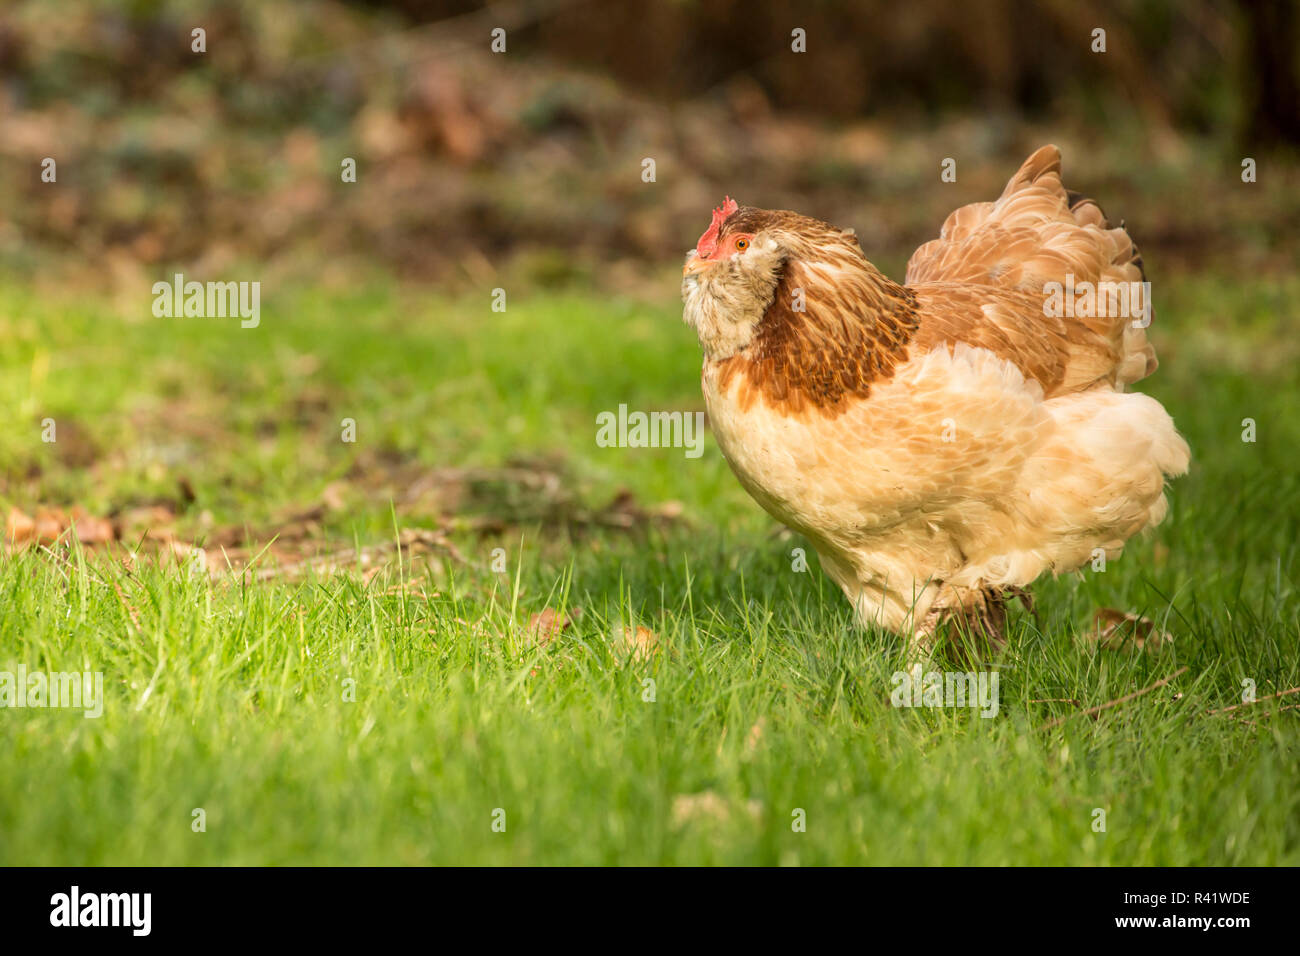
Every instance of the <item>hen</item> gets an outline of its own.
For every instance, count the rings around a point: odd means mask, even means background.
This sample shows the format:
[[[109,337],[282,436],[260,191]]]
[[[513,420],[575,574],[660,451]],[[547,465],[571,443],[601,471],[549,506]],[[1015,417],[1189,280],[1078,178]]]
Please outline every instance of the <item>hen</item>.
[[[714,434],[742,486],[774,517],[808,538],[863,622],[907,635],[914,649],[928,650],[939,624],[956,620],[1000,643],[1007,599],[1048,571],[1058,573],[1119,552],[1128,538],[1165,517],[1164,480],[1188,470],[1189,448],[1158,401],[1123,389],[1154,371],[1157,363],[1145,331],[1150,315],[1140,255],[1124,227],[1111,227],[1096,203],[1062,187],[1059,149],[1047,145],[1028,158],[997,200],[960,207],[948,217],[938,238],[922,245],[910,258],[904,286],[888,279],[867,260],[853,233],[801,215],[724,203],[683,266],[684,320],[696,330],[704,354],[702,386]]]

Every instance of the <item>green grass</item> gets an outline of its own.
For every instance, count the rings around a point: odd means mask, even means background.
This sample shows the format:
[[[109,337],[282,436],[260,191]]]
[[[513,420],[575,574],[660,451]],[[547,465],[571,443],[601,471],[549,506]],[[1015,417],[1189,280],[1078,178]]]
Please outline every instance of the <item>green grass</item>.
[[[699,410],[697,350],[666,281],[662,307],[595,297],[512,293],[507,313],[491,313],[488,298],[449,302],[379,284],[353,291],[265,291],[261,328],[241,331],[236,320],[152,318],[147,288],[119,303],[1,285],[0,406],[15,410],[0,437],[0,502],[22,508],[79,503],[100,514],[176,497],[181,474],[195,490],[178,526],[192,540],[231,524],[263,529],[341,483],[348,506],[325,517],[325,541],[369,544],[439,520],[436,508],[405,508],[364,482],[383,467],[553,463],[565,477],[570,508],[598,508],[625,487],[644,505],[681,501],[682,521],[624,532],[518,520],[520,501],[476,498],[478,512],[506,515],[502,534],[482,537],[455,515],[450,526],[466,562],[391,563],[367,582],[359,573],[252,581],[227,573],[214,579],[143,559],[133,568],[95,551],[26,552],[0,559],[0,669],[103,671],[108,702],[100,720],[61,710],[0,710],[0,864],[724,863],[759,864],[1300,864],[1300,758],[1294,710],[1247,723],[1205,711],[1238,703],[1244,678],[1262,695],[1300,685],[1298,405],[1296,283],[1207,277],[1164,282],[1155,332],[1163,367],[1145,386],[1168,406],[1194,449],[1193,473],[1173,486],[1170,519],[1101,572],[1040,582],[1037,619],[1017,610],[994,720],[960,709],[893,709],[888,698],[902,648],[892,636],[855,631],[845,600],[817,569],[793,573],[790,552],[804,542],[781,532],[740,490],[710,439],[698,461],[678,451],[596,448],[595,414],[618,407]],[[1160,620],[1176,641],[1157,654],[1101,651],[1087,637],[1092,609],[1106,604]],[[548,606],[582,607],[581,619],[545,649],[526,639],[527,616]],[[620,656],[609,635],[632,622],[655,630],[663,651],[647,661]],[[1185,667],[1171,683],[1091,719],[1056,697],[1096,706],[1145,688]],[[716,810],[681,819],[678,798],[706,793]],[[508,549],[508,574],[489,569],[495,547]],[[357,443],[339,441],[342,418],[357,420]],[[41,443],[43,418],[58,422],[60,441]],[[1242,418],[1255,419],[1258,441],[1241,442]],[[193,809],[206,811],[206,832],[191,830]],[[1106,810],[1106,833],[1093,832],[1094,809]],[[796,807],[806,812],[806,832],[791,830]]]

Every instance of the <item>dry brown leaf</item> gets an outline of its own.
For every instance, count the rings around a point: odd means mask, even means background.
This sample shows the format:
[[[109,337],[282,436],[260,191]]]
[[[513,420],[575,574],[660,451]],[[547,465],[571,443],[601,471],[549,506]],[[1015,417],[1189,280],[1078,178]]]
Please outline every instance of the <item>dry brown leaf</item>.
[[[574,608],[572,614],[559,612],[549,607],[542,611],[531,615],[527,627],[527,633],[531,642],[539,646],[545,646],[570,626],[580,615],[580,609]]]
[[[72,532],[82,544],[98,544],[110,542],[116,540],[116,532],[111,522],[104,518],[91,515],[79,506],[75,506],[70,515]]]
[[[659,635],[644,626],[628,627],[624,626],[621,636],[617,636],[611,645],[616,654],[630,661],[638,661],[642,662],[650,660],[659,650]]]
[[[35,524],[34,520],[17,508],[11,506],[6,520],[5,539],[6,543],[13,545],[23,544],[33,537],[35,533]]]
[[[62,533],[68,526],[68,516],[60,509],[53,509],[39,508],[35,516],[35,527],[34,538],[41,543],[52,543],[58,540]]]
[[[16,507],[11,507],[6,520],[5,543],[16,547],[30,543],[49,545],[61,541],[70,541],[74,536],[83,544],[95,544],[113,542],[117,537],[116,530],[111,522],[104,518],[91,515],[80,505],[73,507],[70,513],[58,508],[38,508],[34,517],[30,517]]]
[[[1167,632],[1158,630],[1150,619],[1111,608],[1099,608],[1094,617],[1093,637],[1104,650],[1121,650],[1132,647],[1138,650],[1156,651],[1166,644],[1173,643],[1173,636]]]

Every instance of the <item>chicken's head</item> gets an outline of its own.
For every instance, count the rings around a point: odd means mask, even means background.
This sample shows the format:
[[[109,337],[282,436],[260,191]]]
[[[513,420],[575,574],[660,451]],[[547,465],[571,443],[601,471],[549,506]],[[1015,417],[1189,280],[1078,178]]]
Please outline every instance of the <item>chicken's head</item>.
[[[740,206],[728,196],[721,206],[713,210],[712,221],[693,249],[689,251],[683,268],[682,290],[684,321],[696,330],[702,348],[708,358],[723,359],[745,348],[752,341],[755,330],[777,294],[788,262],[792,259],[813,260],[845,241],[846,234],[824,223],[792,212]],[[855,256],[862,257],[855,240],[851,240]]]
[[[744,347],[752,336],[753,330],[772,300],[786,252],[754,216],[767,211],[742,207],[728,196],[724,203],[713,211],[711,224],[688,255],[683,270],[682,291],[685,321],[695,328],[706,354],[721,358]]]

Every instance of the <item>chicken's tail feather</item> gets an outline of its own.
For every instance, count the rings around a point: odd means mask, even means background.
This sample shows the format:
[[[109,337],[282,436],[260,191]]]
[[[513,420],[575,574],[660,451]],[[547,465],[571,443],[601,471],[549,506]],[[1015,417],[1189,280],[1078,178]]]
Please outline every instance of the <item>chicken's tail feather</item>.
[[[1060,149],[1049,144],[1034,152],[1008,182],[998,201],[971,204],[955,210],[944,223],[940,237],[919,247],[908,262],[907,284],[926,282],[965,283],[1015,289],[1041,295],[1045,310],[1056,308],[1067,321],[1107,340],[1115,354],[1114,380],[1120,386],[1139,380],[1154,371],[1158,361],[1145,333],[1152,315],[1142,256],[1123,224],[1112,226],[1096,200],[1062,186]]]

